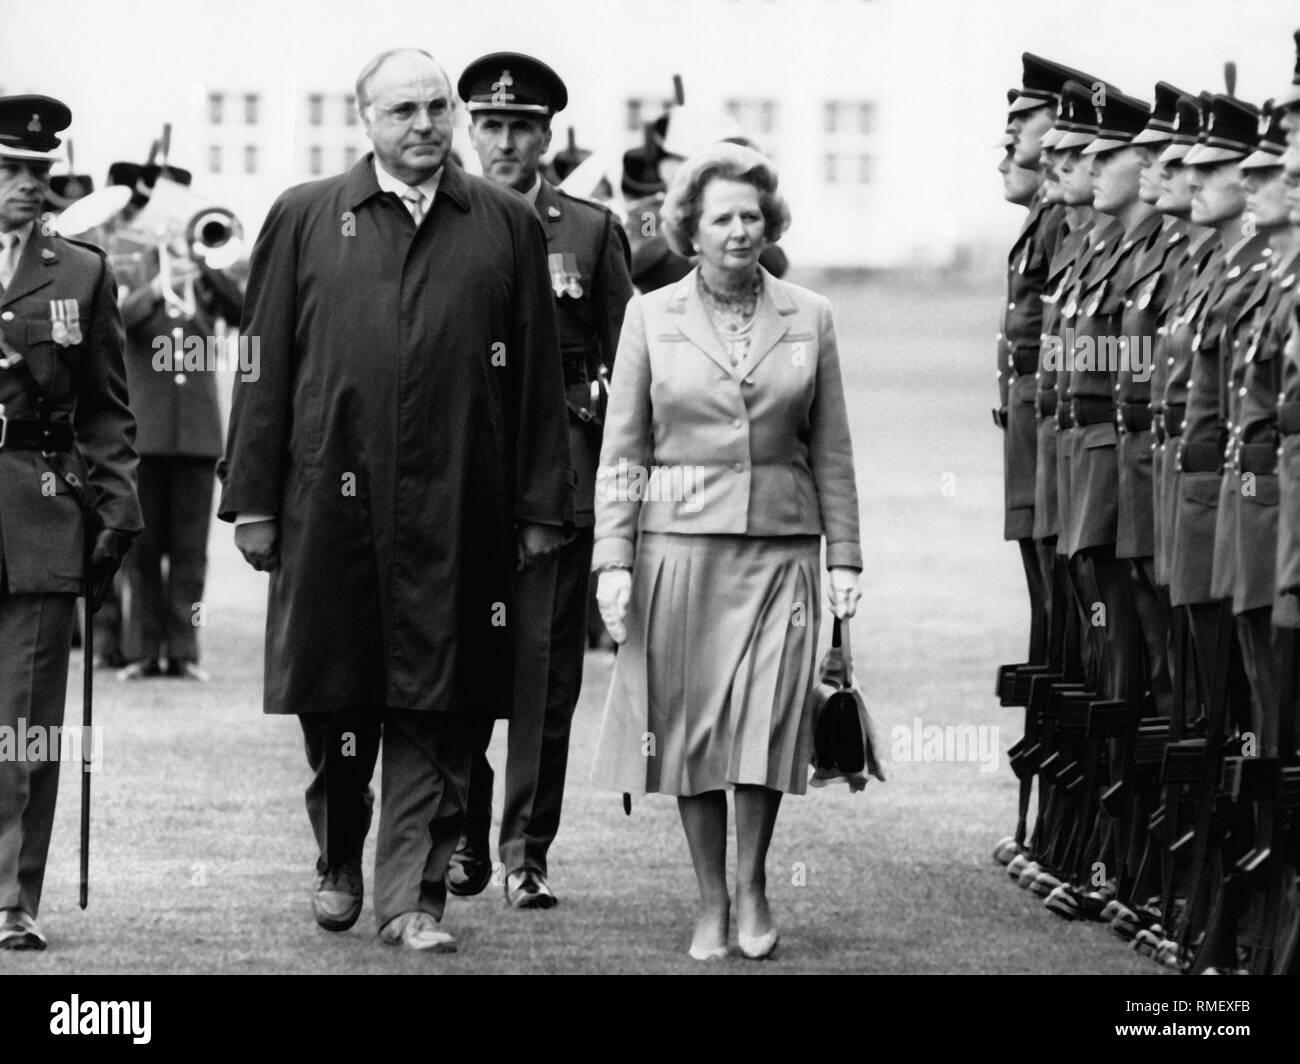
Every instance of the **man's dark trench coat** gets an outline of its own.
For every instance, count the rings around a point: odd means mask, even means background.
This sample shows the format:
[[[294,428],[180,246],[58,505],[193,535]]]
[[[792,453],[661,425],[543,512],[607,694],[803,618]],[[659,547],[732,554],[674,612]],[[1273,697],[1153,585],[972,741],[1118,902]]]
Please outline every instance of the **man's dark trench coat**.
[[[509,715],[512,675],[510,596],[518,522],[569,526],[573,510],[566,413],[553,300],[541,226],[526,200],[446,163],[434,201],[418,231],[397,196],[380,191],[369,154],[345,175],[292,188],[273,205],[253,250],[242,333],[260,354],[257,380],[236,378],[219,515],[229,521],[239,513],[273,514],[280,520],[279,567],[270,574],[264,694],[266,713],[399,709]]]

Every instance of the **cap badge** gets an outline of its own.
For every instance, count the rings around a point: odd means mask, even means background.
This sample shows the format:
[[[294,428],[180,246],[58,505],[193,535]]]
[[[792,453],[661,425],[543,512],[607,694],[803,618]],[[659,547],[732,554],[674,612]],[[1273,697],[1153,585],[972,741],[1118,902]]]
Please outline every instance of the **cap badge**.
[[[29,122],[26,127],[27,131],[35,133],[41,132],[43,127],[38,113],[33,113]]]
[[[508,69],[503,69],[499,79],[491,84],[492,93],[491,103],[498,106],[508,104],[515,99],[515,95],[507,91],[515,82]]]
[[[1267,134],[1271,124],[1272,115],[1270,110],[1266,108],[1261,112],[1257,128],[1257,137],[1264,138]]]

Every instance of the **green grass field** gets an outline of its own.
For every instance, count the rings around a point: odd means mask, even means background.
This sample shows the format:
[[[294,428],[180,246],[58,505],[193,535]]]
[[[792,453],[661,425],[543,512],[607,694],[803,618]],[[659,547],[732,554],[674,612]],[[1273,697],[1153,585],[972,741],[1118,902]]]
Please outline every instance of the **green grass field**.
[[[585,783],[611,665],[608,655],[591,654],[576,716],[565,821],[551,856],[551,880],[561,904],[549,913],[506,910],[500,888],[449,904],[446,925],[462,943],[456,956],[411,955],[378,944],[370,906],[350,934],[328,935],[311,922],[309,895],[315,851],[302,800],[306,771],[297,720],[262,716],[260,698],[265,577],[247,568],[234,550],[229,525],[214,525],[203,647],[214,681],[204,687],[164,679],[123,685],[100,673],[96,718],[105,728],[104,766],[95,777],[91,904],[86,914],[77,909],[78,772],[65,771],[41,919],[53,943],[45,954],[0,954],[0,971],[79,973],[589,972],[1152,973],[1158,970],[1097,925],[1066,924],[1013,884],[989,856],[994,843],[1014,827],[1016,787],[1003,753],[1020,734],[1021,710],[999,708],[991,692],[996,664],[1023,658],[1028,618],[1016,550],[1001,540],[1001,443],[987,411],[996,400],[992,343],[1000,303],[996,289],[953,294],[933,285],[895,281],[832,289],[854,430],[866,560],[863,607],[854,623],[855,656],[886,757],[894,726],[971,725],[1000,729],[996,772],[975,763],[885,761],[889,781],[852,796],[842,787],[786,800],[770,856],[770,897],[783,940],[775,961],[698,965],[687,958],[695,884],[672,798],[649,795],[625,817],[618,796],[596,791]],[[80,665],[73,656],[68,717],[80,719]],[[503,756],[503,730],[498,730],[493,763]],[[365,871],[372,872],[373,830]]]

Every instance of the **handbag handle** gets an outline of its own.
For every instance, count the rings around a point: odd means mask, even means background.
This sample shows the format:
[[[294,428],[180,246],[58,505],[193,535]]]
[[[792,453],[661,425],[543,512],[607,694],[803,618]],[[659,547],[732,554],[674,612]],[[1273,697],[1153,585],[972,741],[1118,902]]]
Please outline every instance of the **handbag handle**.
[[[852,686],[852,659],[850,643],[850,627],[847,623],[843,623],[837,616],[834,620],[831,645],[841,650],[842,674],[842,687],[847,688]]]

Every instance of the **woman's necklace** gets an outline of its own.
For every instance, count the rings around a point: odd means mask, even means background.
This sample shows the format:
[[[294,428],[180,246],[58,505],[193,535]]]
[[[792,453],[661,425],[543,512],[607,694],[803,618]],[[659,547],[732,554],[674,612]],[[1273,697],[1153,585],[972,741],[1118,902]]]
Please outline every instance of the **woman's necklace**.
[[[709,285],[701,270],[699,277],[702,292],[718,309],[741,318],[751,318],[755,312],[758,298],[762,288],[762,275],[756,274],[751,284],[739,292],[720,292]]]

